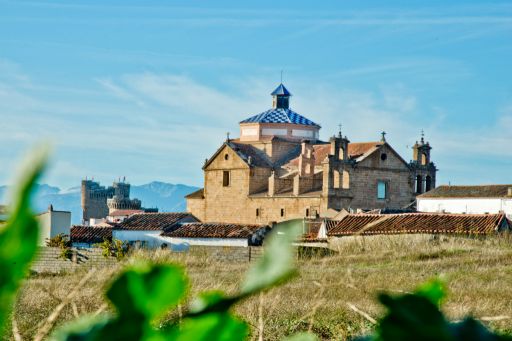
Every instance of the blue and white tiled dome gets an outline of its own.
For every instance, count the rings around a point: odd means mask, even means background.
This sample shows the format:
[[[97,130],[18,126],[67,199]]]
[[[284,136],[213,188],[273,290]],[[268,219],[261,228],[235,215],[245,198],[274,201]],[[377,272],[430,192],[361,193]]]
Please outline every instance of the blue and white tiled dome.
[[[246,119],[239,123],[289,123],[302,125],[315,126],[319,126],[319,125],[299,114],[290,109],[286,108],[273,108],[256,115]]]
[[[251,117],[240,122],[241,123],[287,123],[310,126],[319,127],[319,125],[290,109],[289,108],[289,99],[292,95],[291,94],[282,83],[271,93],[273,100],[273,108]]]

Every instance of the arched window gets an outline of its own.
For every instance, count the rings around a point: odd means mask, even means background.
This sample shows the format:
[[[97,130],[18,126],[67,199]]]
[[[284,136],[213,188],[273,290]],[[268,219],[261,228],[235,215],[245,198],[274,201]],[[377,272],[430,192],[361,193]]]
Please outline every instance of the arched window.
[[[427,165],[428,161],[427,156],[425,153],[422,153],[421,156],[421,164],[423,165]]]
[[[418,175],[416,178],[416,192],[417,194],[421,194],[422,192],[422,179],[421,175]]]
[[[334,170],[333,173],[333,188],[336,188],[334,189],[340,188],[340,174],[338,170]]]
[[[431,190],[432,186],[432,180],[430,176],[426,176],[425,185],[425,192],[427,192]]]
[[[350,187],[350,175],[348,171],[344,170],[343,173],[342,182],[342,188],[345,189],[349,189]]]

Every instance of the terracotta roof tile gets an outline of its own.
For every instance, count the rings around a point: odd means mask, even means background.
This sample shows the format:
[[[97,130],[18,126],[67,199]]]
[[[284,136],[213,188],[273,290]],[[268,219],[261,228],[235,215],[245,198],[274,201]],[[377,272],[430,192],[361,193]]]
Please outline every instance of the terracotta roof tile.
[[[412,233],[445,233],[468,234],[487,234],[495,232],[499,229],[504,222],[508,225],[504,214],[449,214],[427,213],[407,213],[405,214],[384,214],[380,215],[366,214],[350,214],[340,221],[331,221],[328,225],[328,236],[338,236],[360,234],[389,234]]]
[[[72,243],[91,243],[89,244],[100,243],[105,239],[112,240],[112,228],[108,227],[102,227],[80,226],[73,226],[70,230],[70,239]]]
[[[175,213],[146,213],[136,214],[129,217],[121,223],[115,225],[114,229],[119,230],[163,230],[169,228],[185,218],[190,217],[197,220],[194,216],[189,213],[183,212],[179,212]]]
[[[109,216],[113,217],[120,216],[127,216],[140,213],[144,213],[144,211],[142,210],[116,210],[111,213],[109,213]]]
[[[439,186],[434,189],[419,196],[419,198],[500,198],[509,197],[508,192],[509,188],[512,188],[512,184],[504,184],[502,185],[491,185],[469,186],[449,186],[445,185]]]
[[[183,224],[178,228],[172,231],[166,231],[162,233],[162,236],[188,238],[249,238],[257,231],[264,228],[269,228],[268,226],[262,225],[231,224],[225,223],[201,223],[187,223]]]
[[[364,142],[362,143],[349,143],[348,148],[348,154],[349,158],[356,158],[366,153],[374,148],[376,148],[382,145],[382,142]],[[319,144],[313,145],[313,154],[315,158],[315,165],[319,166],[326,158],[330,152],[330,142],[325,144]],[[299,162],[299,157],[295,157],[295,158],[289,161],[288,165],[298,166]]]

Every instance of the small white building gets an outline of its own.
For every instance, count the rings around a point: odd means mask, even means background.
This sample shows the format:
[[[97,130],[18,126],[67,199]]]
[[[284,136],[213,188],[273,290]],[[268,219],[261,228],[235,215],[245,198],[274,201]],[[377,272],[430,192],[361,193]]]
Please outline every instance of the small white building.
[[[164,231],[161,235],[162,240],[173,250],[178,251],[184,251],[188,250],[190,246],[225,246],[238,247],[261,246],[265,236],[271,229],[269,226],[263,225],[231,224],[229,223],[206,223],[196,222],[182,224],[178,229]]]
[[[71,212],[67,211],[58,211],[54,210],[52,205],[50,205],[47,212],[42,213],[36,216],[40,226],[40,232],[39,245],[46,246],[46,240],[54,237],[59,234],[64,234],[68,236],[70,235],[71,221]]]
[[[170,231],[179,228],[182,224],[190,222],[199,222],[191,213],[181,212],[172,212],[170,213],[142,213],[132,215],[122,222],[113,226],[112,233],[112,238],[130,243],[134,245],[150,248],[160,247],[163,243],[169,243],[163,239],[159,236],[165,231]]]
[[[417,210],[420,212],[435,212],[458,213],[474,214],[497,213],[505,213],[509,219],[512,219],[512,184],[510,185],[491,185],[469,186],[440,186],[417,197]]]

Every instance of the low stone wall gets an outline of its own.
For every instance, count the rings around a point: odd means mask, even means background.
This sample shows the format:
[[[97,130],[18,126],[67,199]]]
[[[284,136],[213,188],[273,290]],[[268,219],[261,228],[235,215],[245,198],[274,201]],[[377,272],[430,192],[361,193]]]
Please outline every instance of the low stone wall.
[[[64,259],[60,257],[62,249],[54,247],[40,247],[37,252],[36,259],[32,265],[31,270],[38,273],[46,272],[51,273],[70,272],[80,268],[104,267],[117,265],[118,261],[114,257],[105,258],[102,254],[102,249],[96,248],[71,248],[72,256],[68,259]],[[236,262],[248,262],[253,261],[261,257],[263,253],[263,247],[245,247],[223,246],[191,246],[187,253],[219,261]]]
[[[102,254],[102,250],[98,248],[71,248],[72,254],[70,259],[64,259],[60,257],[62,249],[54,247],[39,247],[37,253],[36,258],[32,265],[31,270],[38,273],[45,272],[54,273],[74,271],[79,268],[88,267],[99,267],[112,266],[118,263],[115,258],[105,258]]]
[[[189,252],[195,254],[200,255],[219,261],[244,262],[249,262],[258,259],[262,256],[263,252],[263,247],[247,247],[225,246],[190,246],[188,253]]]

